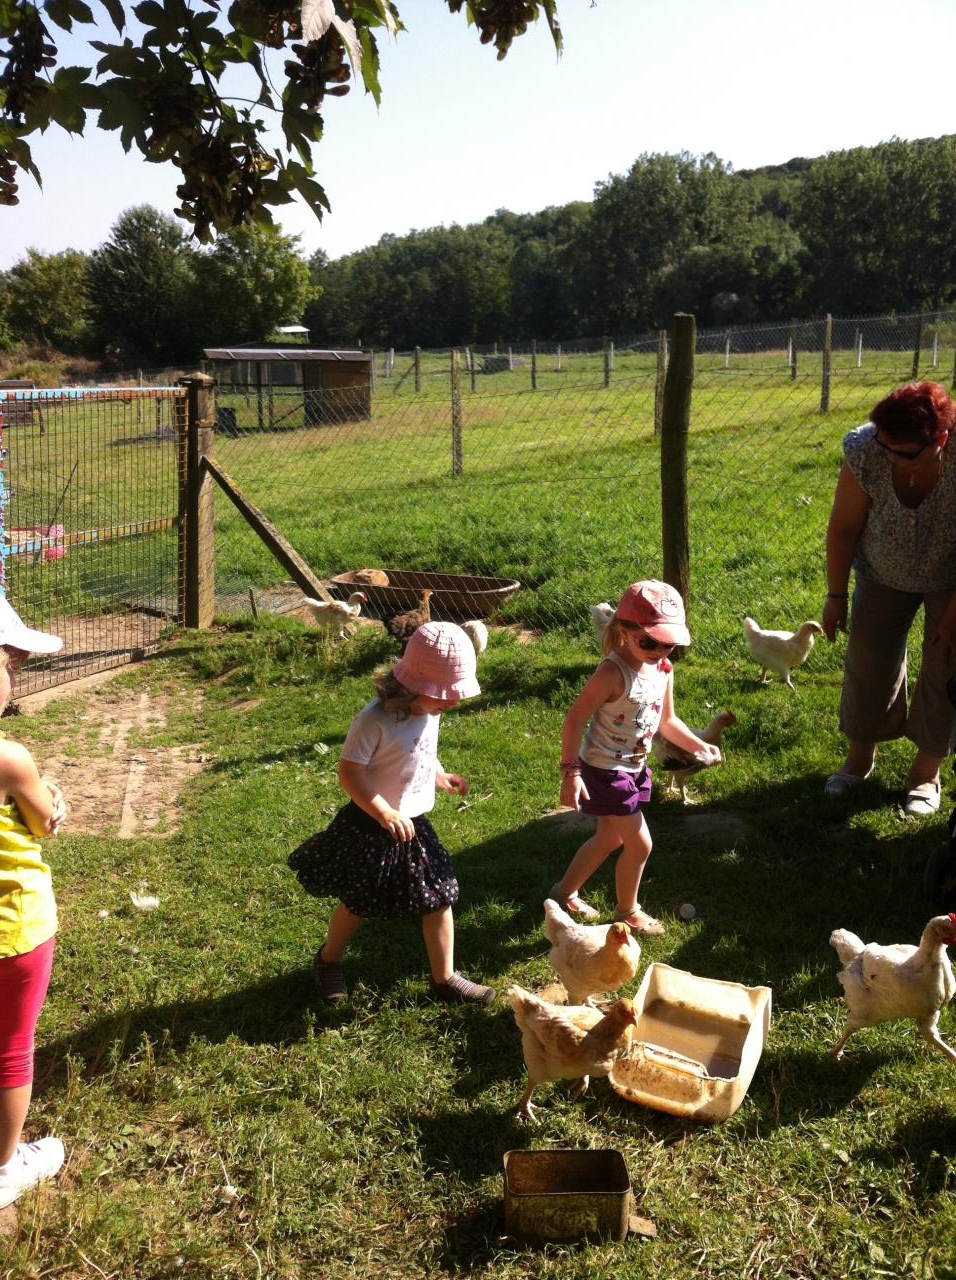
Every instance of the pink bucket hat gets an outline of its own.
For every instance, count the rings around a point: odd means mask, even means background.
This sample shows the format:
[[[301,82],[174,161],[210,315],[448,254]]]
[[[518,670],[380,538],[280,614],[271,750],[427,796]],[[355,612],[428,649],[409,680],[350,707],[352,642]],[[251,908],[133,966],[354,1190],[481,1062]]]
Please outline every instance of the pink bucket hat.
[[[392,671],[395,679],[406,688],[416,693],[442,700],[453,698],[463,699],[477,695],[481,691],[476,676],[477,659],[474,647],[466,632],[455,624],[444,622],[430,622],[418,628],[408,641],[403,655]]]
[[[689,645],[691,637],[685,622],[685,611],[682,599],[676,590],[666,583],[654,579],[632,583],[624,593],[615,612],[615,618],[638,625],[653,639],[665,644]]]

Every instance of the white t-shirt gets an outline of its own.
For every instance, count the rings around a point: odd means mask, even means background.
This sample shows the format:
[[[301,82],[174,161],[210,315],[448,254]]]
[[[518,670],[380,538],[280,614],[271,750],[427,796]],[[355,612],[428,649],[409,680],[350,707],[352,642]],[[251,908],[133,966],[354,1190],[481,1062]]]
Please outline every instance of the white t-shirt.
[[[384,709],[377,697],[358,713],[352,722],[341,752],[341,759],[367,767],[371,785],[390,805],[405,817],[412,818],[429,812],[434,808],[438,734],[440,723],[440,715],[411,715],[402,720]]]

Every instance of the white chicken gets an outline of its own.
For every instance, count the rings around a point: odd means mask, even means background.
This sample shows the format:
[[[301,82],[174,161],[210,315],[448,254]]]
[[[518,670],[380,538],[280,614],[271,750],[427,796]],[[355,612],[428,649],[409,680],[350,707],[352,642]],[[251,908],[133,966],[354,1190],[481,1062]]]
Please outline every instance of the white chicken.
[[[569,1005],[591,1004],[593,995],[617,990],[635,978],[642,950],[628,925],[620,922],[604,925],[587,925],[576,922],[555,900],[547,899],[544,903],[545,918],[543,928],[545,935],[552,944],[548,959],[565,986]]]
[[[768,683],[770,678],[768,672],[774,671],[788,687],[794,689],[789,673],[804,663],[813,648],[815,635],[822,633],[822,627],[817,621],[805,621],[796,631],[764,630],[751,618],[747,616],[743,623],[743,632],[749,652],[760,667],[762,683]]]
[[[874,943],[864,944],[858,936],[845,929],[834,930],[829,939],[844,966],[838,975],[849,1009],[849,1015],[839,1040],[830,1052],[839,1060],[849,1036],[859,1029],[899,1019],[913,1019],[919,1034],[931,1045],[956,1062],[956,1052],[942,1040],[937,1029],[940,1013],[956,991],[956,982],[946,948],[956,942],[956,914],[934,916],[923,930],[919,945],[903,944],[881,945]]]
[[[595,638],[599,647],[602,643],[604,633],[615,611],[615,607],[606,601],[598,604],[589,606]]]
[[[459,624],[471,640],[477,657],[487,648],[488,640],[488,628],[482,620],[468,620]]]
[[[363,591],[353,591],[346,601],[333,600],[324,601],[304,596],[303,604],[310,612],[316,625],[336,634],[340,638],[344,638],[351,634],[350,624],[360,615],[362,605],[368,599]]]
[[[702,760],[695,754],[677,746],[657,733],[653,737],[651,751],[660,768],[668,775],[666,790],[671,791],[678,790],[682,800],[685,804],[690,802],[686,793],[685,786],[688,779],[717,761]],[[732,711],[724,711],[715,716],[704,729],[693,729],[696,736],[709,743],[720,747],[724,730],[738,721]]]

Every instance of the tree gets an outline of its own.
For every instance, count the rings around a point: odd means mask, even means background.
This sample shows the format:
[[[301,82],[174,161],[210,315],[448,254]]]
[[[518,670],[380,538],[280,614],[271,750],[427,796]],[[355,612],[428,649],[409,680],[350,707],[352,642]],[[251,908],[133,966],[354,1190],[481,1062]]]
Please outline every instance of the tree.
[[[8,322],[14,339],[29,343],[39,343],[70,353],[82,352],[89,337],[89,305],[87,283],[89,261],[88,256],[73,249],[49,256],[30,248],[26,256],[5,274],[9,295],[7,312]]]
[[[128,369],[137,362],[155,368],[195,360],[200,338],[194,260],[198,252],[190,247],[186,234],[175,220],[146,204],[126,211],[114,224],[110,239],[90,256],[88,287],[93,325],[102,348]]]
[[[193,265],[197,281],[196,307],[202,322],[202,345],[262,341],[280,324],[299,321],[316,291],[311,281],[309,267],[298,251],[298,237],[282,235],[276,228],[253,226],[233,229],[220,236],[211,251],[197,255]]]
[[[98,127],[119,132],[125,149],[137,148],[149,162],[171,161],[182,172],[177,213],[203,242],[215,232],[255,222],[271,223],[271,209],[299,195],[320,219],[328,198],[313,174],[312,147],[322,138],[324,123],[319,111],[327,97],[348,94],[353,75],[360,76],[366,90],[379,102],[377,30],[395,34],[402,27],[393,0],[234,0],[222,12],[227,0],[102,0],[116,33],[123,37],[132,15],[143,30],[112,43],[100,38],[92,8],[82,0],[0,0],[0,38],[8,44],[0,59],[0,203],[16,204],[18,172],[24,169],[40,180],[27,139],[53,125],[82,136],[91,112],[98,112]],[[559,52],[561,39],[554,0],[444,0],[454,14],[463,10],[484,43],[494,43],[499,57],[543,14]],[[61,66],[55,34],[93,27],[89,40],[92,66]],[[230,100],[225,93],[231,72],[240,65],[254,70],[260,93],[254,105]],[[262,140],[267,112],[279,114],[285,144],[271,151]],[[268,62],[269,50],[286,56],[281,70]]]

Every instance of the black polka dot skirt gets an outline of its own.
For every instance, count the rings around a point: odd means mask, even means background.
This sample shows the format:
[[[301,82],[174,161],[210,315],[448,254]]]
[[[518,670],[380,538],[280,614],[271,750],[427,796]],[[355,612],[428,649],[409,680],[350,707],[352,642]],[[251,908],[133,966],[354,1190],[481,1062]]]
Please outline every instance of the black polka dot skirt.
[[[288,864],[308,894],[318,897],[337,897],[355,916],[384,918],[419,917],[458,901],[459,888],[450,857],[425,814],[413,819],[416,837],[408,842],[398,842],[352,801],[341,809],[328,828],[309,837],[289,855]]]

